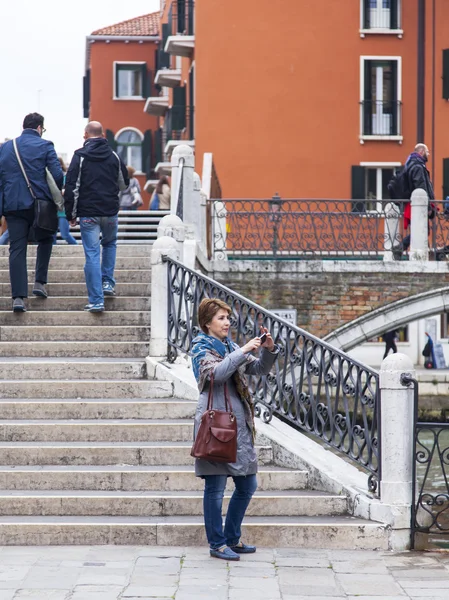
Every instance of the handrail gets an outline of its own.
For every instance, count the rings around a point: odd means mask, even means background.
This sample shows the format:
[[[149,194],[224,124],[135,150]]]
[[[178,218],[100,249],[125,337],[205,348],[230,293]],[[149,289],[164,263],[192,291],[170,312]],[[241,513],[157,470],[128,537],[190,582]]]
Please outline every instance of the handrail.
[[[173,362],[179,353],[190,353],[192,340],[199,332],[197,313],[200,301],[205,297],[221,298],[231,307],[231,331],[233,340],[240,345],[258,334],[262,325],[270,330],[279,349],[279,357],[274,372],[266,376],[250,376],[250,389],[255,403],[256,415],[268,423],[274,415],[324,443],[355,463],[369,474],[368,487],[374,493],[379,494],[380,468],[380,440],[378,435],[379,411],[379,373],[302,329],[291,324],[278,316],[210,278],[186,267],[167,256],[169,301],[168,314],[168,359]]]

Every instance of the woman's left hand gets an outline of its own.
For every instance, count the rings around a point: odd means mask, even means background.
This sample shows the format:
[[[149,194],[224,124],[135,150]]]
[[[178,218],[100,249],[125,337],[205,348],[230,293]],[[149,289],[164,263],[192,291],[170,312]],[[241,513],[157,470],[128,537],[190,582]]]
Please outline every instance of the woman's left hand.
[[[266,333],[267,335],[265,342],[260,346],[264,348],[265,348],[270,351],[274,350],[275,345],[271,335],[268,330],[267,328],[261,327],[261,333]]]

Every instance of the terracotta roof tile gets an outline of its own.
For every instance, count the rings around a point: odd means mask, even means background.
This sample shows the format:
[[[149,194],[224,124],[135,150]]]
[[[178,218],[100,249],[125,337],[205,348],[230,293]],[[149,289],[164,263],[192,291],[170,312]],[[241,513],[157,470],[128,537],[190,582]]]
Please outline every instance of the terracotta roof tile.
[[[90,35],[122,36],[155,36],[159,34],[160,13],[158,12],[147,14],[96,30]]]

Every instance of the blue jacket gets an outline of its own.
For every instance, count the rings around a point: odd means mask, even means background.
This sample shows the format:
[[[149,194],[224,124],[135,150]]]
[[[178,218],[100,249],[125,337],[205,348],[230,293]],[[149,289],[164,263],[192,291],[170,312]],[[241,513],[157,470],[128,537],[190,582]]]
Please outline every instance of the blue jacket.
[[[46,179],[46,173],[45,168],[47,167],[53,176],[57,185],[61,190],[63,183],[63,173],[52,142],[42,139],[37,131],[32,129],[25,129],[17,139],[18,150],[35,196],[44,199],[53,200]],[[27,209],[33,206],[34,201],[30,193],[14,151],[13,142],[8,140],[0,148],[0,202],[1,214],[7,215],[8,212]]]

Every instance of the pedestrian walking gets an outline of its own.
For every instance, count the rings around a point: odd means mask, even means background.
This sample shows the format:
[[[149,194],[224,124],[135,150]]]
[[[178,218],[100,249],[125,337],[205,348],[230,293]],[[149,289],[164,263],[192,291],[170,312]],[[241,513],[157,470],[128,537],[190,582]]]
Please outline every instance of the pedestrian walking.
[[[114,271],[115,267],[118,225],[119,191],[125,189],[129,184],[127,169],[118,156],[110,147],[104,135],[101,123],[94,121],[87,123],[84,134],[85,141],[83,147],[75,151],[67,173],[64,193],[66,216],[73,227],[78,217],[85,256],[85,264],[84,269],[88,294],[88,303],[83,310],[91,312],[104,312],[104,296],[115,296]]]
[[[170,210],[171,192],[168,177],[162,176],[159,180],[154,190],[150,200],[150,210]]]
[[[395,330],[394,330],[386,332],[383,336],[383,340],[385,343],[385,350],[383,358],[384,359],[386,358],[390,350],[393,350],[393,353],[397,353],[397,350],[396,341],[398,338],[398,332]]]
[[[65,212],[66,211],[58,210],[58,228],[62,238],[64,240],[70,245],[77,245],[78,243],[76,239],[71,235],[69,222],[67,220]],[[67,170],[67,168],[62,158],[59,155],[58,157],[64,176],[64,186]],[[54,237],[54,244],[58,243],[57,242],[57,232]]]
[[[203,299],[198,310],[198,322],[203,332],[194,338],[192,345],[193,369],[200,394],[195,419],[195,436],[197,435],[202,415],[207,409],[211,377],[213,377],[213,409],[226,410],[226,392],[230,400],[237,425],[237,458],[235,463],[215,462],[197,458],[195,462],[195,475],[204,479],[205,483],[203,503],[205,528],[211,556],[227,560],[240,560],[240,554],[253,553],[257,548],[241,541],[241,524],[250,501],[257,487],[257,460],[254,444],[255,431],[253,401],[250,395],[245,375],[263,375],[269,372],[278,355],[278,349],[268,331],[262,327],[261,333],[266,333],[265,339],[256,337],[240,347],[228,338],[231,309],[226,303],[218,299]],[[233,478],[235,488],[228,507],[224,529],[222,522],[222,503],[228,476]],[[262,346],[261,356],[257,359],[250,353]]]
[[[32,291],[33,295],[46,298],[47,294],[46,286],[54,232],[36,225],[35,205],[46,201],[54,203],[47,181],[47,169],[51,174],[57,187],[61,190],[63,182],[63,174],[52,142],[42,139],[45,130],[43,116],[37,113],[30,113],[24,118],[22,134],[15,140],[5,142],[0,149],[0,185],[2,201],[2,214],[6,217],[10,241],[9,254],[9,268],[14,312],[26,312],[24,300],[28,295],[27,250],[28,241],[30,237],[37,243],[37,253],[35,271],[35,283]]]
[[[126,189],[120,192],[119,197],[119,204],[120,210],[136,210],[143,205],[143,201],[141,195],[141,188],[138,179],[134,177],[136,170],[131,166],[127,166],[129,181],[130,182]]]

